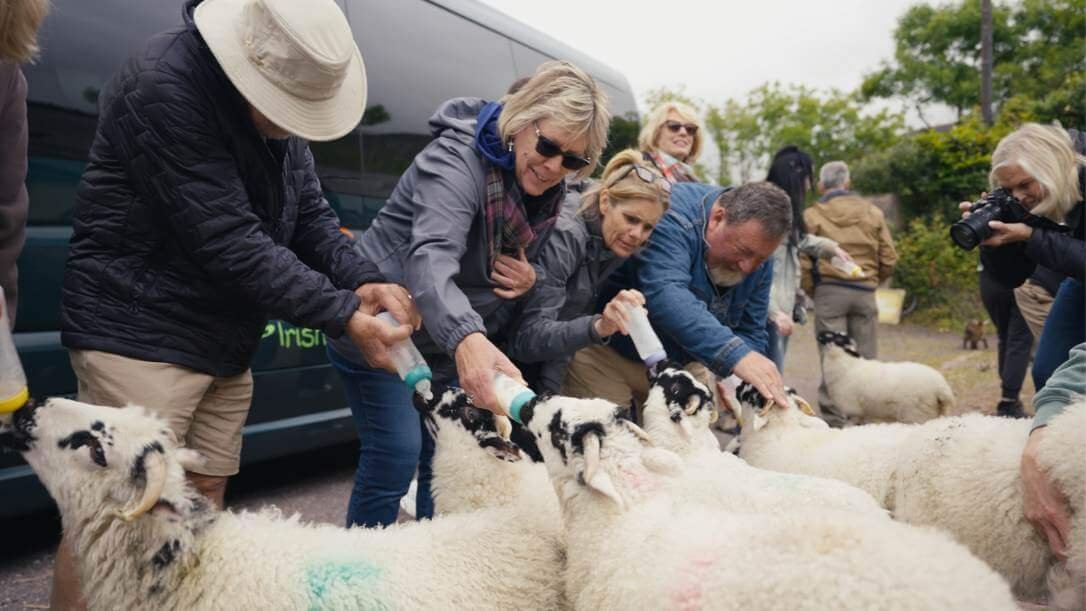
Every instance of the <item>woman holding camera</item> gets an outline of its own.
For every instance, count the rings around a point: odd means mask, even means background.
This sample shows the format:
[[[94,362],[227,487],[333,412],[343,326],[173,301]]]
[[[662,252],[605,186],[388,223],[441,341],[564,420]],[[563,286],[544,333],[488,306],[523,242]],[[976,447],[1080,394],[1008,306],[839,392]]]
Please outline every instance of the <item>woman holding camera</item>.
[[[1086,277],[1086,223],[1083,202],[1086,184],[1086,136],[1075,130],[1029,123],[1002,139],[992,155],[991,185],[1009,191],[1031,215],[1062,224],[1063,228],[1024,222],[989,221],[990,235],[981,242],[981,262],[997,281],[1009,288],[1020,286],[1034,271],[1037,265],[1045,266],[1065,276],[1055,297],[1037,347],[1033,370],[1034,387],[1041,389],[1054,370],[1067,359],[1070,349],[1086,340],[1086,294],[1083,287]],[[967,216],[971,204],[964,202],[960,206]]]

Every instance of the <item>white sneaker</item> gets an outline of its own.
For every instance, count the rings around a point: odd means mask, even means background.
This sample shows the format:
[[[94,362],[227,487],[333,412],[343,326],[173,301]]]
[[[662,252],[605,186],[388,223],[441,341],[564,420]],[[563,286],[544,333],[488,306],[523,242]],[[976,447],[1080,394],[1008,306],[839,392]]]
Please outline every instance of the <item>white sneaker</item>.
[[[409,515],[413,518],[417,517],[416,510],[417,480],[413,479],[410,484],[407,492],[400,500],[400,506],[401,510]]]

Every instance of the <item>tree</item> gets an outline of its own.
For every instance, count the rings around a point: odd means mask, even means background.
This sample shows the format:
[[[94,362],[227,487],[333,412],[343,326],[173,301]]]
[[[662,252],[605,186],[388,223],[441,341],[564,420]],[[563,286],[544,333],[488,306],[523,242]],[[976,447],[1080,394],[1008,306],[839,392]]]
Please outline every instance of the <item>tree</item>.
[[[992,3],[992,103],[997,106],[1015,96],[1033,100],[1039,120],[1060,119],[1066,126],[1080,126],[1084,123],[1082,103],[1086,85],[1086,0],[1025,0],[1015,5]],[[913,105],[921,115],[925,106],[932,103],[943,103],[955,108],[960,118],[980,105],[981,25],[980,2],[968,1],[935,7],[924,4],[911,7],[902,16],[894,33],[895,47],[894,59],[866,77],[860,89],[865,98],[900,98]]]
[[[904,125],[902,115],[888,110],[865,114],[862,103],[855,95],[833,90],[823,94],[801,85],[784,85],[775,82],[766,84],[752,91],[744,103],[729,98],[722,106],[710,106],[706,115],[707,128],[716,144],[721,160],[718,177],[721,184],[754,180],[778,149],[791,143],[809,152],[817,163],[838,159],[850,162],[859,159],[868,151],[885,148],[897,141]]]

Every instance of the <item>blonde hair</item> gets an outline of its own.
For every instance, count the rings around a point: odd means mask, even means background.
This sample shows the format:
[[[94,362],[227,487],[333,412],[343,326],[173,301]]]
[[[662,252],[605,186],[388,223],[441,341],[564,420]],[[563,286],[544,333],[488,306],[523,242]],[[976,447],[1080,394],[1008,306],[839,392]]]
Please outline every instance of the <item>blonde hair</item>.
[[[669,112],[673,111],[683,119],[698,126],[698,130],[694,137],[690,152],[682,161],[691,164],[695,162],[700,155],[703,139],[703,126],[696,111],[690,106],[684,103],[672,101],[664,103],[653,110],[639,134],[638,144],[642,151],[653,152],[658,151],[657,143],[660,133],[666,123]]]
[[[991,187],[999,187],[996,171],[1008,165],[1018,165],[1044,188],[1045,196],[1030,212],[1045,217],[1061,223],[1068,213],[1083,197],[1079,184],[1079,168],[1086,164],[1086,156],[1075,152],[1069,134],[1060,125],[1043,125],[1036,123],[1026,123],[1000,141],[992,155],[992,169],[989,176]]]
[[[0,61],[23,63],[33,61],[37,56],[40,50],[37,44],[37,31],[50,9],[48,0],[0,0]]]
[[[662,174],[649,163],[645,163],[640,152],[632,149],[626,149],[613,156],[606,166],[600,179],[593,184],[584,194],[577,214],[585,218],[600,218],[600,199],[602,194],[606,192],[612,205],[620,205],[630,200],[645,199],[658,202],[665,213],[669,206],[669,193],[661,187],[661,181],[666,182]],[[637,176],[635,171],[628,169],[632,166],[640,166],[659,179],[650,183]]]
[[[584,154],[591,162],[576,174],[579,180],[590,176],[599,163],[598,157],[606,145],[611,116],[606,95],[591,76],[571,63],[564,61],[549,61],[540,65],[534,74],[514,93],[505,95],[501,100],[504,107],[498,121],[498,130],[503,141],[508,141],[516,134],[540,120],[552,120],[556,128],[569,133],[574,139],[584,136],[588,142]]]

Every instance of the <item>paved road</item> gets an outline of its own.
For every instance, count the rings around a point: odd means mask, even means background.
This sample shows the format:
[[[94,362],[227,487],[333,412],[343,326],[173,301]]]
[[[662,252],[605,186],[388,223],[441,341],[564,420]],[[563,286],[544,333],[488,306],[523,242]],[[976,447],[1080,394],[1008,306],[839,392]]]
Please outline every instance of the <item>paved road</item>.
[[[357,446],[342,446],[308,454],[247,467],[240,476],[231,482],[227,500],[229,507],[255,509],[271,504],[278,506],[286,514],[299,513],[308,521],[342,524],[353,477]],[[21,519],[0,521],[0,610],[46,609],[48,605],[53,556],[60,532],[59,518],[54,514],[40,514]]]

